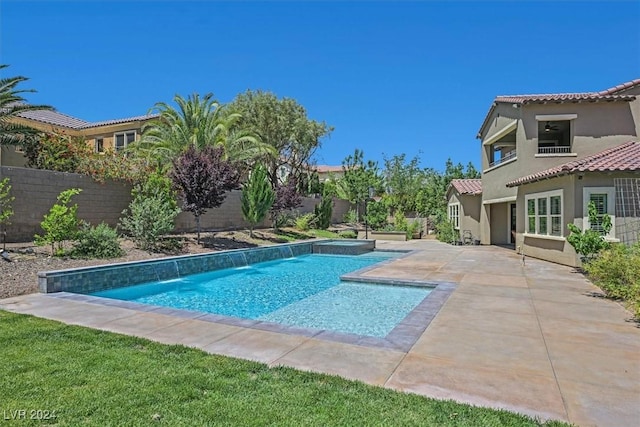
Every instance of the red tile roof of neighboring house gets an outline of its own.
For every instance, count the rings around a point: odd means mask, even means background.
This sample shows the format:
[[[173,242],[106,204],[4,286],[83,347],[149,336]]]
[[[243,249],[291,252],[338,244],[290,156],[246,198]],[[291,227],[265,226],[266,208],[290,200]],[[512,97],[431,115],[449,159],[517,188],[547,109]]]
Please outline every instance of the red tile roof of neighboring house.
[[[30,111],[25,111],[18,114],[18,116],[43,123],[75,129],[78,129],[89,124],[89,122],[51,110],[34,110]]]
[[[115,119],[97,122],[93,122],[89,123],[83,127],[83,129],[87,128],[103,126],[111,125],[129,122],[140,121],[144,121],[152,119],[159,117],[159,114],[151,114],[149,115],[145,115],[130,117],[119,119]]]
[[[603,151],[579,160],[573,161],[557,166],[511,181],[506,184],[507,187],[515,187],[520,185],[545,179],[559,176],[581,172],[629,172],[635,171],[640,172],[640,142],[636,141],[631,141],[626,143]]]
[[[453,179],[450,184],[458,193],[466,195],[477,195],[482,194],[482,179]]]
[[[338,166],[320,165],[315,166],[315,170],[319,173],[340,172],[344,171],[343,170],[342,166]]]
[[[158,117],[158,114],[146,115],[117,119],[95,122],[89,122],[52,110],[34,110],[32,111],[25,111],[18,114],[18,116],[39,122],[78,130],[101,126],[111,125],[136,121],[144,121]]]
[[[496,97],[495,102],[519,103],[524,104],[530,103],[563,102],[570,102],[584,100],[633,100],[637,96],[629,94],[619,94],[623,91],[634,87],[640,85],[640,79],[636,79],[629,82],[598,92],[568,93],[546,94],[518,95],[504,95]]]
[[[541,104],[550,103],[581,102],[622,101],[631,101],[636,99],[636,95],[620,93],[640,85],[640,79],[636,79],[602,91],[596,92],[570,93],[544,94],[516,95],[501,95],[496,97],[488,113],[487,114],[479,131],[477,137],[480,138],[483,130],[487,124],[493,111],[498,103],[508,103],[520,105],[537,103]]]

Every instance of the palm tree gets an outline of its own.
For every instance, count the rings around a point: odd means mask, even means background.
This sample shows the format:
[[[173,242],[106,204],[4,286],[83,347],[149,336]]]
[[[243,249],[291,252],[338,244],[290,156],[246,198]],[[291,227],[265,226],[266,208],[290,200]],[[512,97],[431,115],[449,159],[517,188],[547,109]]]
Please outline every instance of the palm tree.
[[[158,113],[158,117],[143,126],[141,140],[131,145],[131,151],[146,158],[151,163],[162,168],[168,167],[174,159],[191,147],[201,150],[208,146],[222,146],[225,159],[234,162],[252,163],[257,159],[270,153],[273,149],[270,145],[262,143],[257,137],[249,132],[239,128],[240,114],[227,112],[221,104],[213,98],[213,94],[209,93],[202,98],[196,93],[186,99],[177,94],[174,98],[177,109],[163,102],[157,103],[152,110]]]
[[[0,145],[19,145],[25,142],[27,138],[36,136],[39,131],[28,126],[16,123],[12,120],[21,113],[29,111],[40,110],[52,110],[52,107],[45,105],[29,105],[21,95],[22,93],[35,92],[35,90],[30,90],[26,89],[20,90],[16,89],[17,85],[22,82],[28,80],[28,78],[21,76],[6,78],[0,78]],[[0,64],[0,70],[9,66]]]

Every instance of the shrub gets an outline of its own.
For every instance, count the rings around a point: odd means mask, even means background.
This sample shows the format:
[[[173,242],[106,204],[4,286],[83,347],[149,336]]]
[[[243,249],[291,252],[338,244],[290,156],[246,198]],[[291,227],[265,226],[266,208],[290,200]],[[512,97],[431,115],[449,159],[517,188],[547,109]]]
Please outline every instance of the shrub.
[[[321,199],[320,203],[315,206],[314,210],[314,214],[317,220],[315,225],[320,229],[325,230],[330,227],[333,207],[333,201],[331,197],[326,197],[326,196]]]
[[[250,226],[250,237],[253,237],[253,230],[256,225],[263,221],[276,198],[276,195],[268,179],[267,171],[262,165],[258,165],[253,170],[242,188],[241,201],[241,207],[243,216]]]
[[[116,230],[110,227],[106,223],[101,223],[95,227],[85,223],[78,233],[76,241],[70,254],[74,258],[115,258],[124,255],[124,252],[120,246]]]
[[[438,240],[443,242],[452,244],[459,240],[459,234],[457,230],[456,231],[452,222],[448,220],[444,220],[439,222],[436,226],[436,236]]]
[[[307,231],[314,225],[316,220],[315,216],[311,213],[307,213],[298,217],[295,221],[295,228],[301,231]]]
[[[387,224],[387,220],[389,213],[388,206],[384,202],[380,201],[370,201],[367,205],[367,221],[370,227],[375,230],[380,230],[384,228]]]
[[[290,226],[295,226],[295,221],[297,217],[296,212],[290,211],[285,211],[278,214],[273,220],[273,226],[275,230],[277,230],[283,227]]]
[[[609,243],[604,240],[604,236],[609,232],[612,227],[611,219],[609,215],[603,215],[601,222],[602,232],[591,229],[587,229],[583,231],[574,224],[571,223],[567,225],[571,233],[567,238],[567,242],[574,247],[576,253],[582,255],[585,260],[592,260],[601,250],[609,248]],[[594,202],[592,200],[588,206],[589,220],[591,224],[595,224],[599,222],[598,213]]]
[[[52,255],[59,256],[64,255],[63,242],[69,240],[75,240],[80,223],[77,214],[78,204],[70,205],[70,198],[78,194],[83,190],[73,188],[64,191],[59,194],[57,198],[58,202],[52,206],[49,212],[41,223],[41,227],[45,232],[44,236],[35,235],[35,243],[38,245],[51,244]]]
[[[24,146],[28,166],[36,168],[64,172],[76,172],[82,158],[92,155],[92,151],[83,138],[78,136],[70,136],[63,132],[58,132],[55,131],[41,134],[38,141],[31,141]]]
[[[341,238],[349,239],[353,239],[357,238],[357,233],[353,230],[345,230],[338,233]]]
[[[6,236],[4,228],[9,223],[9,219],[14,213],[12,207],[12,203],[16,198],[10,195],[11,187],[9,183],[9,178],[5,178],[0,181],[0,224],[3,228],[3,248],[4,250],[5,240]]]
[[[353,209],[351,209],[345,214],[343,219],[345,223],[351,224],[355,224],[358,223],[358,219],[357,212]]]
[[[131,237],[138,247],[144,250],[155,251],[160,250],[160,237],[172,231],[174,227],[174,220],[180,211],[176,203],[175,193],[171,188],[171,180],[159,173],[152,173],[144,183],[136,185],[132,191],[133,198],[129,206],[129,210],[123,211],[123,216],[120,220],[120,225]]]
[[[598,257],[585,264],[584,268],[592,281],[604,291],[611,298],[624,300],[630,304],[630,307],[636,318],[640,320],[640,243],[637,243],[630,248],[622,244],[613,245],[610,249],[603,250]]]
[[[404,231],[406,235],[407,240],[412,239],[413,235],[419,231],[421,225],[420,222],[416,221],[409,222],[401,211],[396,211],[394,218],[393,231]]]
[[[275,230],[285,225],[290,218],[290,211],[302,205],[302,199],[298,189],[297,183],[295,179],[290,179],[284,184],[277,184],[275,188],[275,199],[270,209],[270,216]]]

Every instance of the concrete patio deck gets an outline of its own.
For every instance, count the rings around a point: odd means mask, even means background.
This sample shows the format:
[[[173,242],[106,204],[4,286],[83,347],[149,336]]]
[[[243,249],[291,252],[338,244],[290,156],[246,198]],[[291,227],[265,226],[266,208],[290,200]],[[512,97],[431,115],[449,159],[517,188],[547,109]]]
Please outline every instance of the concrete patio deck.
[[[628,319],[632,316],[615,302],[592,296],[600,291],[572,268],[528,258],[525,265],[512,250],[482,246],[456,247],[429,240],[404,242],[377,242],[378,249],[410,249],[419,251],[368,272],[372,276],[454,282],[458,285],[435,318],[408,352],[324,340],[317,338],[208,322],[195,319],[93,304],[37,294],[0,300],[0,309],[37,316],[114,332],[139,336],[166,343],[177,343],[200,348],[208,352],[337,375],[403,391],[490,407],[506,409],[537,417],[564,420],[580,426],[640,426],[640,328]]]

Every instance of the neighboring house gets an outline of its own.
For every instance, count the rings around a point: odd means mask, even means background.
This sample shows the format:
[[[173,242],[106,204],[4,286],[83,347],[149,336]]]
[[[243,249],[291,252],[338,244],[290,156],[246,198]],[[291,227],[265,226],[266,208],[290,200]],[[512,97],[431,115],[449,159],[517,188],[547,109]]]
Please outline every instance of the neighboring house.
[[[342,178],[344,175],[344,170],[342,166],[316,165],[315,169],[318,175],[319,181],[321,183],[332,180],[336,180]]]
[[[480,239],[480,217],[482,193],[482,179],[453,179],[448,187],[446,196],[448,203],[447,211],[449,219],[458,233],[461,241],[465,243],[471,243]],[[471,238],[472,241],[464,240]]]
[[[321,183],[334,179],[341,178],[344,174],[342,166],[336,166],[319,165],[315,166],[307,166],[309,171],[314,171],[317,173],[320,184]],[[285,183],[291,173],[291,165],[284,163],[278,167],[277,174],[278,178],[281,183]]]
[[[579,265],[579,259],[566,239],[569,233],[566,223],[573,223],[581,227],[588,225],[586,208],[590,200],[595,202],[601,214],[607,213],[615,218],[615,195],[617,179],[640,178],[640,148],[637,142],[640,128],[640,78],[600,92],[499,96],[494,101],[478,133],[482,149],[482,205],[480,211],[480,235],[482,244],[512,244],[528,255],[573,266]],[[607,238],[617,239],[615,227]]]
[[[69,136],[83,137],[96,153],[103,153],[107,151],[116,152],[124,149],[130,143],[139,139],[142,126],[150,120],[157,117],[157,115],[147,115],[96,122],[89,122],[54,111],[41,110],[23,112],[13,120],[17,122],[45,132],[63,132]],[[26,161],[20,146],[3,146],[0,150],[0,166],[24,166]]]

